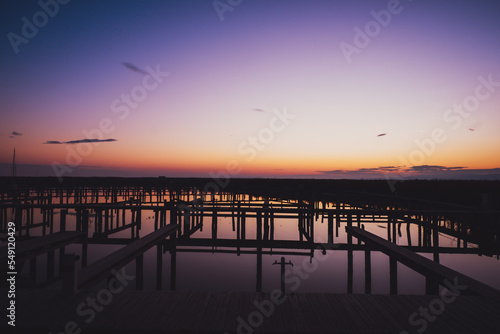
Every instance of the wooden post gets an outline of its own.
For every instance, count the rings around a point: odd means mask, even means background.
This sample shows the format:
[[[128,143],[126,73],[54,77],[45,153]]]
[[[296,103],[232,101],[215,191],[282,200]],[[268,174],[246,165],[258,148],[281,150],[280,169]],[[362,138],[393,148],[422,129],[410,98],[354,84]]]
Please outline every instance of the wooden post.
[[[33,286],[36,284],[36,280],[37,264],[37,257],[35,256],[30,259],[30,273],[29,273],[31,284],[32,282]]]
[[[347,283],[347,291],[348,293],[352,293],[353,291],[353,258],[352,241],[348,246],[347,254],[348,258],[348,268],[347,272],[348,276]],[[351,238],[350,235],[349,238]]]
[[[366,249],[365,250],[365,293],[367,294],[371,294],[371,252],[365,244]]]
[[[256,223],[257,233],[257,275],[256,288],[256,292],[261,292],[262,290],[262,220],[261,211],[257,211]]]
[[[55,256],[54,251],[51,251],[47,253],[47,280],[50,281],[54,278],[55,260]]]
[[[328,243],[332,243],[334,242],[333,227],[333,213],[334,212],[330,211],[328,213],[328,233],[327,231],[328,237]]]
[[[212,217],[212,240],[216,240],[217,238],[217,209],[214,208],[213,210]]]
[[[74,295],[77,290],[77,273],[76,262],[79,257],[74,254],[65,254],[63,258],[61,259],[62,263],[63,285],[63,294],[68,295]]]
[[[54,217],[54,209],[49,209],[49,214],[50,212],[49,219],[49,233],[52,234],[53,234]]]
[[[170,290],[175,291],[176,289],[176,233],[173,233],[170,238],[171,246],[170,251],[171,255],[170,272]]]
[[[276,261],[272,264],[275,265],[279,264],[280,266],[280,280],[281,292],[283,296],[285,293],[285,285],[286,281],[285,276],[285,266],[287,265],[291,265],[293,268],[293,265],[290,260],[287,264],[285,261],[285,257],[281,257],[280,262]]]
[[[432,227],[433,247],[433,261],[439,263],[439,239],[438,222],[438,218],[434,217],[432,220]]]
[[[350,213],[348,214],[347,215],[347,225],[348,227],[352,227],[352,214]],[[351,246],[352,244],[352,235],[348,234],[348,245]]]
[[[138,290],[142,290],[143,288],[143,253],[140,254],[140,255],[136,257],[136,289]]]
[[[428,277],[426,277],[426,287],[425,285],[427,295],[438,295],[439,293],[439,283],[438,283],[434,280]]]
[[[135,235],[134,234],[134,227],[136,219],[135,216],[136,216],[136,212],[135,209],[131,209],[131,223],[130,227],[131,233],[131,239],[134,239]]]
[[[397,260],[393,258],[395,257],[390,256],[389,258],[390,264],[390,294],[393,295],[397,294]]]
[[[64,209],[60,211],[60,230],[61,232],[65,232],[66,230],[66,218],[68,210],[66,209]]]
[[[82,243],[82,262],[81,264],[82,268],[86,267],[87,263],[88,243],[88,235],[89,215],[89,211],[85,209],[82,213],[82,232],[84,233]]]
[[[157,230],[159,228],[158,223],[159,219],[159,215],[160,211],[158,210],[154,210],[155,220],[154,227],[155,225],[155,230]]]
[[[163,246],[163,241],[156,246],[157,250],[157,262],[156,289],[158,290],[162,290],[162,262],[163,264],[162,258],[163,250],[162,252]]]

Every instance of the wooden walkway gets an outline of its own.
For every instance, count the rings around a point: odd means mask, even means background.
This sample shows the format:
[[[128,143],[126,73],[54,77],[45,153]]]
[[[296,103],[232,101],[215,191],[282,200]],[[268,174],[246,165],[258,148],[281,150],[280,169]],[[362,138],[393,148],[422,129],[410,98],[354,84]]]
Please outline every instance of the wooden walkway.
[[[77,333],[79,328],[84,333],[272,333],[400,333],[404,331],[415,333],[426,324],[425,333],[496,333],[500,327],[500,301],[488,300],[480,296],[459,295],[449,303],[442,302],[440,296],[333,294],[287,294],[281,305],[273,304],[271,312],[269,293],[199,292],[181,292],[125,290],[114,294],[107,305],[99,304],[99,300],[108,302],[98,289],[72,296],[62,296],[58,290],[48,288],[37,290],[21,290],[16,293],[16,333]],[[88,304],[88,298],[96,298],[101,312],[93,312]],[[428,311],[433,321],[427,321],[417,312],[424,308],[436,311]],[[7,325],[5,318],[0,326],[2,334]],[[256,305],[265,305],[265,309],[260,311]],[[413,326],[408,320],[414,313]],[[3,288],[0,292],[3,296],[7,292]]]

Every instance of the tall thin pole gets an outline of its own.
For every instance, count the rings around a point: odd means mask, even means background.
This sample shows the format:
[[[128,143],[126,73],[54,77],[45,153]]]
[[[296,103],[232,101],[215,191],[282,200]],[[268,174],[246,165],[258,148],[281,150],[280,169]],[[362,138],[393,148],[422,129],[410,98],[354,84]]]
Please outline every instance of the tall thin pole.
[[[13,157],[12,168],[12,177],[16,177],[17,175],[15,160],[15,147],[14,149]]]

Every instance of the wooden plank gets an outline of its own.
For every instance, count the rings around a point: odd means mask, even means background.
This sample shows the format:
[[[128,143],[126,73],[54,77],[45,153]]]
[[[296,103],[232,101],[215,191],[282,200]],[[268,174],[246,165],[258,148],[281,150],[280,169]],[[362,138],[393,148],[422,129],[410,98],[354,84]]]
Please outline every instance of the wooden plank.
[[[75,320],[85,333],[90,332],[108,333],[113,332],[141,333],[180,332],[188,334],[193,333],[223,333],[221,326],[228,324],[226,331],[234,334],[237,330],[236,316],[240,316],[248,323],[248,315],[257,309],[253,304],[253,300],[269,300],[269,294],[252,292],[236,293],[143,291],[125,290],[113,296],[113,300],[105,306],[103,312],[96,312],[94,321],[85,324],[86,317],[79,317],[74,314],[77,307],[89,297],[95,297],[98,289],[89,294],[81,293],[75,296],[65,297],[52,288],[44,289],[20,289],[16,294],[19,310],[16,325],[21,331],[29,329],[30,333],[44,333],[64,330],[63,326],[68,321]],[[398,333],[402,331],[415,332],[420,326],[409,324],[409,316],[414,312],[419,312],[419,308],[429,308],[430,303],[436,300],[436,296],[412,296],[329,294],[293,294],[287,295],[286,301],[280,305],[275,305],[275,311],[269,318],[265,318],[263,325],[252,329],[255,334],[260,333]],[[498,303],[494,303],[480,296],[468,296],[460,295],[453,301],[446,304],[443,312],[436,315],[436,319],[429,322],[425,333],[468,333],[477,332],[494,333],[500,325],[500,319],[496,316],[500,310]],[[2,323],[0,330],[7,326]],[[290,325],[288,319],[294,319]]]
[[[313,312],[315,316],[316,322],[320,325],[322,332],[328,333],[329,332],[334,332],[338,326],[329,315],[332,313],[330,308],[326,308],[324,303],[320,299],[321,294],[315,293],[311,293],[306,295],[309,301],[310,307]]]
[[[286,300],[280,304],[275,306],[275,307],[279,309],[281,313],[283,323],[285,324],[284,329],[287,332],[293,333],[298,332],[297,325],[297,319],[293,316],[292,309],[290,303],[288,299],[288,295],[286,295]]]
[[[209,328],[211,328],[215,331],[221,333],[223,332],[225,319],[229,306],[229,292],[220,292],[219,302],[218,302],[212,321],[209,326]]]
[[[200,330],[200,324],[208,311],[210,306],[214,307],[213,306],[214,300],[215,298],[212,292],[205,293],[199,292],[194,292],[194,300],[189,306],[189,310],[185,312],[181,317],[175,329],[185,331],[190,331],[194,332]]]
[[[180,292],[174,294],[178,294],[181,296],[176,300],[172,300],[171,310],[166,307],[165,313],[161,314],[159,320],[158,318],[156,326],[163,329],[168,329],[172,331],[176,327],[182,327],[180,320],[183,314],[190,311],[192,309],[191,305],[196,301],[194,292]],[[164,330],[167,332],[169,330]],[[167,313],[167,309],[169,312]]]
[[[83,232],[72,231],[67,232],[57,232],[50,235],[35,238],[22,241],[16,243],[16,261],[22,262],[39,255],[61,248],[62,246],[82,240],[83,236]],[[0,263],[6,261],[7,261],[7,246],[0,247]]]
[[[362,314],[359,310],[357,310],[356,306],[353,302],[352,294],[343,294],[341,295],[328,295],[328,299],[331,304],[336,310],[337,312],[341,312],[342,316],[347,322],[347,328],[361,332],[366,332],[370,330],[370,327],[364,322]]]
[[[447,279],[452,285],[457,279],[459,285],[467,285],[466,290],[477,294],[494,298],[500,299],[500,291],[465,275],[426,258],[407,249],[401,247],[362,229],[354,227],[346,227],[346,232],[362,240],[366,244],[375,248],[392,257],[412,269],[441,283]]]
[[[399,332],[400,328],[394,327],[392,322],[387,321],[387,318],[391,316],[387,313],[378,312],[380,308],[379,305],[370,303],[370,299],[371,300],[375,298],[364,298],[364,295],[352,294],[353,301],[357,303],[360,311],[363,315],[362,317],[372,330],[375,329],[379,329],[390,330],[395,333]]]
[[[222,298],[222,294],[220,293],[209,292],[207,297],[205,301],[205,310],[202,315],[201,319],[196,323],[196,328],[200,331],[207,329],[211,329],[213,320],[215,318],[220,299]]]
[[[231,292],[229,297],[228,308],[225,319],[224,326],[224,331],[227,331],[234,332],[238,326],[237,317],[241,316],[243,318],[239,313],[238,305],[239,301],[240,294],[239,293],[235,293]]]
[[[154,246],[167,237],[173,234],[177,229],[179,225],[170,224],[147,235],[114,252],[81,270],[78,274],[78,289],[86,289],[107,278],[113,269],[117,270],[125,265],[150,248]]]
[[[297,294],[295,299],[293,301],[298,303],[305,317],[308,329],[314,332],[323,332],[324,328],[323,324],[318,320],[320,320],[315,313],[311,304],[309,300],[305,294]]]

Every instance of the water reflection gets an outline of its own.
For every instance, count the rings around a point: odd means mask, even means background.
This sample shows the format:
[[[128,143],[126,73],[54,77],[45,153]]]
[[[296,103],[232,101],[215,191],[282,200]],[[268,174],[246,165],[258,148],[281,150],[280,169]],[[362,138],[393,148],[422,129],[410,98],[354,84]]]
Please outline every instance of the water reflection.
[[[19,235],[18,239],[47,235],[60,231],[85,231],[88,237],[88,251],[76,245],[67,246],[66,250],[80,254],[84,266],[87,258],[89,264],[119,248],[168,224],[179,224],[175,246],[165,240],[162,264],[162,286],[173,290],[236,291],[268,291],[282,286],[281,267],[273,264],[283,258],[295,266],[286,268],[285,291],[359,293],[422,293],[430,292],[422,275],[390,260],[388,256],[372,250],[345,232],[346,226],[360,227],[373,234],[432,259],[499,289],[500,283],[494,278],[500,276],[497,216],[486,211],[442,209],[427,207],[414,208],[389,201],[372,201],[366,198],[346,199],[335,196],[326,196],[322,200],[300,198],[294,199],[226,192],[204,193],[195,188],[91,187],[81,187],[73,189],[24,189],[22,194],[9,198],[8,194],[3,195],[0,215],[2,232],[8,221],[15,221]],[[145,252],[143,268],[145,274],[144,289],[155,289],[154,275],[157,265],[154,251]],[[23,275],[28,276],[35,266],[43,273],[47,258],[42,256],[39,261],[24,268]],[[36,278],[38,283],[52,279],[51,275],[41,275]],[[371,257],[368,266],[364,256]]]

